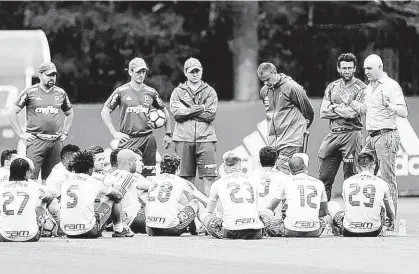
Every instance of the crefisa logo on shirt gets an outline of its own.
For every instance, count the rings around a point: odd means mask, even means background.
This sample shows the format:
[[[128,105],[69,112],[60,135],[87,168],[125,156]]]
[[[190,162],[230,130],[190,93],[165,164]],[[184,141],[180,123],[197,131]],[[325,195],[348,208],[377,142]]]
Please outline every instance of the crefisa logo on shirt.
[[[126,112],[128,113],[132,113],[139,114],[140,112],[147,113],[148,111],[148,107],[147,107],[143,105],[136,105],[138,106],[128,107],[127,106]]]
[[[48,106],[46,107],[39,107],[35,109],[35,113],[41,113],[46,115],[51,114],[57,114],[59,113],[59,109],[53,106]]]

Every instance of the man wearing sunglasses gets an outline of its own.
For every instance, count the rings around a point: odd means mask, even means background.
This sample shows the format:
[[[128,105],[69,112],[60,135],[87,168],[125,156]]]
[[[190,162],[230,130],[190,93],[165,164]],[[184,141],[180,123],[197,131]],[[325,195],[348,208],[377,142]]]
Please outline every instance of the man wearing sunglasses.
[[[67,137],[74,119],[74,111],[66,92],[62,89],[56,86],[57,72],[56,66],[50,62],[45,62],[39,68],[39,75],[40,83],[31,86],[20,93],[15,103],[10,107],[9,116],[12,126],[19,137],[26,142],[26,151],[27,157],[33,161],[35,168],[31,178],[37,181],[40,171],[43,184],[51,172],[54,166],[60,162],[60,154],[62,147],[62,143]],[[17,114],[26,106],[26,131],[23,131],[18,119]],[[60,110],[65,114],[64,123],[60,116]]]
[[[176,153],[182,160],[180,166],[180,172],[179,176],[193,183],[196,176],[196,170],[198,167],[199,176],[203,182],[203,187],[197,186],[200,191],[208,195],[212,184],[217,175],[216,170],[217,166],[216,161],[216,145],[217,139],[213,123],[217,111],[218,99],[216,92],[211,86],[202,81],[203,68],[199,60],[194,58],[189,58],[184,65],[184,73],[187,79],[185,83],[179,84],[172,93],[170,101],[170,109],[174,115],[175,123],[173,138]]]
[[[118,87],[104,104],[101,114],[102,119],[114,138],[119,140],[118,148],[124,148],[128,149],[135,148],[140,150],[143,155],[144,164],[143,175],[148,176],[155,175],[157,146],[155,138],[153,134],[153,129],[148,116],[149,111],[153,108],[160,109],[164,111],[167,118],[165,123],[166,133],[163,139],[163,145],[166,150],[171,142],[171,124],[168,110],[155,89],[144,84],[145,77],[149,69],[143,59],[138,57],[133,59],[129,62],[128,71],[131,78],[130,82]],[[111,112],[115,110],[119,105],[120,109],[120,130],[116,130],[111,118]]]

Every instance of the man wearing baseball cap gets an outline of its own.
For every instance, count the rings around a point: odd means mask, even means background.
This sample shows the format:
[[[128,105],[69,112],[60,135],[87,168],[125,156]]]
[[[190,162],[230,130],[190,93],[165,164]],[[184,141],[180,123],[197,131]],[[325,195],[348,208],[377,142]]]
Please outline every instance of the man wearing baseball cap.
[[[60,162],[60,154],[62,147],[62,141],[66,140],[74,119],[74,110],[66,93],[63,89],[56,86],[57,69],[54,63],[47,62],[40,65],[38,76],[41,82],[31,86],[21,92],[14,105],[12,105],[9,113],[9,117],[12,125],[17,135],[26,142],[26,151],[27,157],[33,161],[35,168],[31,178],[37,180],[41,171],[41,178],[44,183],[54,166]],[[26,106],[26,120],[27,118],[26,132],[22,130],[17,114]],[[60,118],[61,110],[66,116],[63,124]]]
[[[213,88],[202,80],[203,68],[201,62],[195,58],[189,58],[184,64],[184,71],[187,81],[181,84],[173,90],[170,100],[170,109],[174,115],[175,123],[173,138],[175,145],[175,152],[182,160],[180,167],[180,176],[194,183],[196,175],[196,169],[198,169],[199,175],[203,182],[203,186],[196,184],[199,189],[207,195],[214,180],[217,176],[216,171],[217,167],[216,160],[216,145],[217,139],[213,123],[216,114],[218,102],[217,94]]]
[[[172,134],[171,131],[171,123],[169,113],[165,105],[161,99],[157,91],[153,88],[144,84],[146,75],[149,70],[147,65],[143,59],[136,57],[129,62],[128,68],[128,72],[131,78],[129,82],[117,88],[104,104],[101,114],[102,119],[114,139],[118,139],[117,148],[132,148],[139,149],[143,155],[144,165],[142,174],[145,176],[155,175],[157,146],[155,138],[153,134],[153,129],[148,116],[149,111],[154,108],[163,110],[167,118],[165,123],[166,133],[163,139],[163,145],[166,150],[170,146]],[[119,106],[120,110],[120,127],[118,131],[112,123],[111,113]]]

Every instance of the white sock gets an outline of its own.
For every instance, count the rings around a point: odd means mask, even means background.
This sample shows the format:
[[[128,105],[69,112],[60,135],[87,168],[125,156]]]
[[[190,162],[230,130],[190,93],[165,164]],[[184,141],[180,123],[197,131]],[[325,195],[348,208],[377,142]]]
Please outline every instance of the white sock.
[[[113,229],[115,232],[121,233],[123,230],[123,226],[122,222],[118,222],[120,223],[114,224]]]

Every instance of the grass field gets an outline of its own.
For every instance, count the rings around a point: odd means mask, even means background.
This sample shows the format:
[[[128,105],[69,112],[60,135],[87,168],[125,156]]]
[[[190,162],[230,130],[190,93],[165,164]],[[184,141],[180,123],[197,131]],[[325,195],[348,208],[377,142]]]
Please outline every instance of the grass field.
[[[417,258],[419,258],[419,198],[403,198],[399,200],[400,217],[407,220],[408,237],[348,238],[327,236],[317,239],[268,238],[258,241],[219,240],[200,236],[185,235],[179,238],[154,238],[143,235],[137,235],[133,238],[121,239],[112,239],[109,233],[105,233],[104,238],[93,240],[47,239],[43,238],[37,243],[0,243],[0,273],[39,274],[56,273],[60,274],[73,273],[81,274],[106,273],[171,273],[197,273],[201,274],[212,273],[323,273],[419,273]]]

